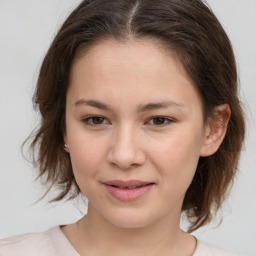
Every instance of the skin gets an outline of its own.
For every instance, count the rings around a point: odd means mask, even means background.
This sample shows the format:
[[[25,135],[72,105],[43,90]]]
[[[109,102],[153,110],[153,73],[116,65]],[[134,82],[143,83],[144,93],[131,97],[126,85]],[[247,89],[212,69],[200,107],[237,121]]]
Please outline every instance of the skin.
[[[88,214],[76,223],[61,228],[80,255],[148,255],[192,255],[196,247],[195,239],[181,230],[179,226],[182,203],[186,192],[194,176],[199,157],[214,154],[224,138],[230,113],[229,106],[225,104],[217,107],[218,122],[210,118],[204,123],[201,100],[192,82],[186,75],[175,54],[162,48],[153,41],[131,41],[124,43],[111,40],[97,43],[86,53],[76,58],[72,67],[66,105],[66,132],[63,139],[68,146],[65,150],[70,153],[74,174],[78,185],[83,193],[88,199]],[[102,183],[111,180],[137,180],[153,182],[154,186],[144,196],[132,201],[124,202],[112,197]],[[148,103],[170,102],[167,106],[139,111]],[[89,100],[98,101],[108,106],[108,110],[87,104]],[[101,118],[89,118],[97,115]]]

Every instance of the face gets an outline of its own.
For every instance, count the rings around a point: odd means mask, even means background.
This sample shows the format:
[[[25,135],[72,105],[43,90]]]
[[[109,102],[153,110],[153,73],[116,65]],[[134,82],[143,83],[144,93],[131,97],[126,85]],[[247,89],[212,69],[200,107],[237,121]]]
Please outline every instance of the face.
[[[149,41],[135,41],[124,44],[116,41],[105,41],[93,46],[90,51],[76,59],[72,68],[69,89],[67,93],[66,112],[66,133],[63,138],[68,146],[74,173],[78,185],[89,202],[89,214],[96,214],[105,220],[119,227],[143,227],[160,220],[174,219],[179,222],[182,203],[186,192],[193,178],[199,158],[203,151],[205,136],[205,129],[201,101],[192,83],[185,74],[174,53],[164,51],[153,42]]]

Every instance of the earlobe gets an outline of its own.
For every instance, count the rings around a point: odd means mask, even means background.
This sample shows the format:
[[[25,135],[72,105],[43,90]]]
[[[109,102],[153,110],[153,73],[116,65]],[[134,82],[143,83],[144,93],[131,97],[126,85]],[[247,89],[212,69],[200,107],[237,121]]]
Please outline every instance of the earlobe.
[[[67,136],[65,133],[63,136],[64,141],[64,145],[62,146],[64,146],[64,150],[68,153],[69,153],[68,141],[67,143],[68,139],[67,141]]]
[[[215,108],[211,117],[209,117],[206,125],[204,141],[201,149],[200,156],[204,157],[212,155],[218,150],[226,134],[228,124],[231,114],[230,106],[227,104],[223,104],[216,107]]]

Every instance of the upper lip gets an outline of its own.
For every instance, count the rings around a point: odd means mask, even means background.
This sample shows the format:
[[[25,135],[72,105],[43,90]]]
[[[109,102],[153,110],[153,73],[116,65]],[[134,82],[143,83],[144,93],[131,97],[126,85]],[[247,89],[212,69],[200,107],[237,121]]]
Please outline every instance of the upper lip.
[[[110,180],[112,181],[107,181],[102,183],[106,185],[114,186],[122,188],[131,187],[137,187],[151,184],[155,184],[152,182],[143,181],[137,180],[130,180],[126,181],[118,180]]]

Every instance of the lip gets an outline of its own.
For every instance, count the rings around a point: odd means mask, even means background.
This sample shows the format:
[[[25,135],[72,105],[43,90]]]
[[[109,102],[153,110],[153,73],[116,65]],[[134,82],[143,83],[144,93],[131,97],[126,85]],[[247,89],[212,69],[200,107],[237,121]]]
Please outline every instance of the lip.
[[[149,191],[155,184],[156,183],[151,182],[136,180],[123,181],[121,180],[110,180],[112,181],[103,182],[103,184],[106,188],[110,195],[115,198],[122,201],[130,201],[135,200],[141,197]]]

